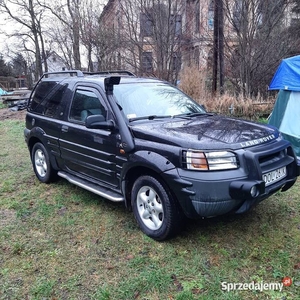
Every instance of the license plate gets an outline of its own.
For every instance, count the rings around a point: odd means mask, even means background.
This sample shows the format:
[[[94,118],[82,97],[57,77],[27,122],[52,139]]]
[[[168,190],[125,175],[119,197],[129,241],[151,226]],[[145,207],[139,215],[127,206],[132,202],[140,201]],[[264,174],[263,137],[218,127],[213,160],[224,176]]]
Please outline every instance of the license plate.
[[[282,168],[277,169],[273,171],[263,174],[262,177],[265,182],[265,186],[268,186],[279,181],[283,178],[287,176],[286,167],[282,167]]]

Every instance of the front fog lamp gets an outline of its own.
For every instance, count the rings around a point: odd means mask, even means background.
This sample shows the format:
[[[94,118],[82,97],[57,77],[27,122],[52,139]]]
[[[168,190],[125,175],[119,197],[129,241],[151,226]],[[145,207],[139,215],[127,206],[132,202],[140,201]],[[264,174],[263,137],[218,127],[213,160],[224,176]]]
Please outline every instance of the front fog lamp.
[[[257,188],[255,185],[251,187],[253,188],[250,189],[250,193],[253,198],[257,196],[257,192],[258,192]]]
[[[223,170],[238,169],[238,163],[236,155],[234,153],[227,151],[223,151],[205,152],[194,150],[188,150],[186,153],[186,165],[187,169],[204,171],[207,170]]]
[[[232,199],[245,200],[249,200],[257,198],[257,197],[265,192],[265,184],[263,180],[259,181],[246,181],[240,180],[242,181],[234,181],[230,183],[229,189],[229,193]]]

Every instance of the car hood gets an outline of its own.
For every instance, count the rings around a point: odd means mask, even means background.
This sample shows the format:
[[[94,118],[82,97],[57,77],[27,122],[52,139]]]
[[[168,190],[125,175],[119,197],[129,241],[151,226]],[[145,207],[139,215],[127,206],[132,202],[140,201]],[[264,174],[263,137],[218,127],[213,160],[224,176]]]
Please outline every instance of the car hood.
[[[136,138],[161,143],[165,143],[182,147],[198,149],[235,149],[248,147],[264,143],[277,138],[279,134],[277,130],[273,127],[259,124],[248,121],[237,119],[224,117],[216,115],[204,115],[200,116],[183,119],[175,118],[148,120],[138,124],[131,125],[132,132]]]

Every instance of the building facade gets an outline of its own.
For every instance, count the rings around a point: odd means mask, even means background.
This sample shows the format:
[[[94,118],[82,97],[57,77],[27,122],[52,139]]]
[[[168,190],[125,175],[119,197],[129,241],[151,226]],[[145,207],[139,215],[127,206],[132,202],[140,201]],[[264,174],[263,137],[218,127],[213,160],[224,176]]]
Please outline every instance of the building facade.
[[[270,37],[272,33],[264,29],[276,26],[276,18],[282,18],[282,11],[285,10],[285,18],[278,22],[277,26],[288,26],[292,19],[298,18],[293,14],[288,14],[287,6],[282,4],[288,2],[279,0],[274,1],[252,0],[162,0],[109,0],[104,8],[100,18],[101,25],[115,35],[118,42],[113,50],[106,54],[109,59],[106,68],[121,68],[128,69],[140,75],[153,75],[176,83],[179,71],[188,66],[195,66],[200,70],[211,70],[216,60],[216,55],[229,57],[234,57],[230,64],[225,63],[224,70],[234,78],[244,81],[243,85],[249,84],[240,73],[248,73],[252,70],[238,70],[239,65],[248,66],[256,55],[248,51],[265,39],[262,34]],[[216,34],[219,30],[223,30],[218,38],[226,39],[226,49],[221,49],[225,43],[216,44]],[[249,40],[253,45],[248,46]],[[237,69],[233,73],[232,68]],[[221,52],[216,54],[216,50]],[[265,24],[269,26],[264,28]]]
[[[199,69],[207,66],[212,49],[213,44],[213,32],[214,0],[208,0],[203,1],[195,0],[155,1],[151,0],[145,1],[131,0],[127,1],[123,0],[109,0],[107,4],[104,8],[100,19],[103,26],[109,30],[113,31],[117,37],[119,43],[114,52],[109,54],[110,58],[111,67],[124,68],[129,69],[136,73],[143,75],[154,75],[169,80],[173,80],[177,77],[179,70],[185,66],[190,64],[197,65]]]

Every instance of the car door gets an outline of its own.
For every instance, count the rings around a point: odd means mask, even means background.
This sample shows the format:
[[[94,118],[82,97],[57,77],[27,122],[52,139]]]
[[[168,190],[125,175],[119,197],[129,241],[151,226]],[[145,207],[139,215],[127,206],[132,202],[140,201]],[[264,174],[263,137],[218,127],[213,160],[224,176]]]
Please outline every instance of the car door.
[[[118,182],[116,172],[117,139],[117,135],[109,130],[95,129],[88,129],[85,125],[85,120],[88,115],[102,114],[106,120],[108,113],[108,109],[100,92],[94,87],[76,86],[67,122],[62,122],[61,127],[61,132],[59,141],[61,153],[61,157],[64,162],[64,166],[67,171],[73,174],[92,181],[101,185],[112,187],[118,187]]]
[[[34,91],[33,95],[31,97],[30,102],[26,116],[26,128],[33,130],[37,135],[47,149],[48,152],[51,153],[51,158],[59,159],[60,155],[59,148],[59,143],[60,127],[61,121],[64,117],[65,105],[63,101],[64,94],[68,92],[68,85],[63,83],[58,83],[55,81],[41,81]]]

